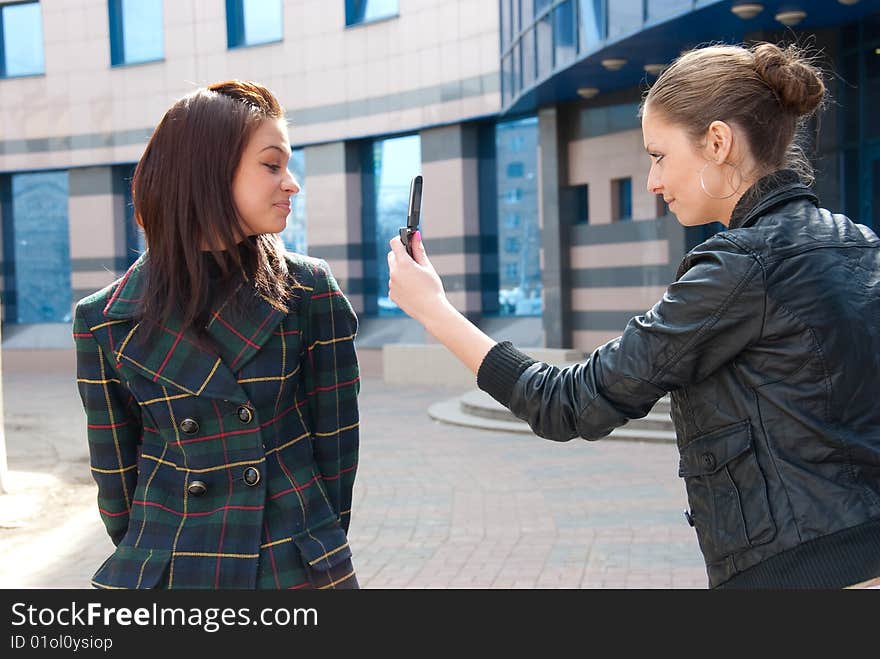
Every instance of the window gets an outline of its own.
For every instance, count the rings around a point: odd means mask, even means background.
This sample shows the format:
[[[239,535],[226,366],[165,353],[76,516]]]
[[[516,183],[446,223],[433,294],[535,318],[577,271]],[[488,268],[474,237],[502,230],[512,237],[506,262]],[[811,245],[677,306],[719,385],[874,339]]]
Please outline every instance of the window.
[[[111,65],[116,66],[162,60],[164,56],[163,41],[162,0],[109,0],[108,8],[111,54]]]
[[[540,231],[538,222],[537,158],[538,126],[536,116],[495,124],[495,174],[497,190],[496,202],[501,209],[498,218],[498,296],[499,312],[503,315],[540,315],[542,311],[542,282],[540,266]]]
[[[132,264],[146,249],[144,230],[138,225],[134,217],[134,210],[131,190],[132,180],[137,163],[128,164],[114,165],[112,169],[113,183],[113,193],[121,199],[122,205],[122,215],[116,221],[124,222],[125,248],[125,260],[128,265]]]
[[[282,5],[282,0],[226,0],[227,20],[227,42],[230,49],[239,47],[256,45],[281,41],[283,36]]]
[[[368,147],[367,160],[364,164],[364,224],[364,241],[372,241],[372,245],[366,247],[365,251],[375,255],[376,269],[370,268],[370,275],[377,278],[364,288],[376,292],[378,315],[399,315],[403,313],[389,297],[388,284],[389,272],[387,262],[388,241],[398,233],[400,227],[405,225],[411,179],[421,171],[421,142],[418,134],[373,141]]]
[[[0,9],[0,77],[12,77],[43,74],[44,70],[43,38],[40,6],[38,2],[28,2],[19,4],[3,5]]]
[[[567,0],[561,4],[556,6],[553,11],[554,53],[554,67],[558,67],[574,60],[576,53],[576,25],[574,17],[574,9],[573,0]]]
[[[11,174],[11,186],[3,186],[9,190],[12,202],[3,206],[11,209],[11,221],[5,228],[4,242],[6,258],[10,258],[14,265],[14,276],[11,285],[7,281],[7,319],[14,323],[37,323],[70,322],[72,306],[68,211],[68,171]]]
[[[655,20],[664,18],[690,9],[693,5],[692,0],[647,0],[647,16],[648,20]]]
[[[346,0],[345,6],[346,22],[346,26],[351,26],[371,22],[382,19],[397,16],[399,12],[399,4],[398,0]]]
[[[300,254],[307,254],[306,225],[306,201],[305,178],[305,156],[304,149],[293,149],[288,165],[289,169],[300,188],[300,192],[291,198],[291,211],[288,217],[287,225],[280,235],[286,248]]]
[[[607,3],[607,15],[608,37],[612,37],[633,32],[641,28],[643,21],[643,0],[614,0],[616,1]]]
[[[619,179],[612,180],[612,219],[616,221],[627,221],[632,219],[632,179],[628,177]]]

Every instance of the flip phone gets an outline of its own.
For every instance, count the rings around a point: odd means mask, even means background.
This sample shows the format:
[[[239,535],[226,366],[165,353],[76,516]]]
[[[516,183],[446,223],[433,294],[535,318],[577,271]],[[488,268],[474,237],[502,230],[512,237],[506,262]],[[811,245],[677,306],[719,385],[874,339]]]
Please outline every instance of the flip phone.
[[[411,258],[413,258],[412,245],[411,238],[414,232],[419,229],[422,189],[422,175],[416,175],[411,182],[408,210],[407,222],[407,226],[399,229],[400,238],[407,251]]]

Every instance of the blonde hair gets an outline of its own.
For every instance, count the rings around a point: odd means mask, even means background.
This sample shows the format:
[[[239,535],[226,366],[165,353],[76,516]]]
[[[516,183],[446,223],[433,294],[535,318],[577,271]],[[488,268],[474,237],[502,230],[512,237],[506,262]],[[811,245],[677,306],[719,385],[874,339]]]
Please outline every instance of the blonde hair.
[[[783,48],[770,43],[761,43],[750,47],[726,45],[715,45],[688,51],[672,63],[658,78],[643,98],[640,115],[648,104],[668,121],[682,126],[698,141],[702,138],[712,121],[719,120],[734,124],[744,131],[752,154],[762,174],[782,168],[795,169],[805,182],[812,183],[813,171],[802,146],[804,124],[823,103],[826,92],[820,69],[793,44]]]

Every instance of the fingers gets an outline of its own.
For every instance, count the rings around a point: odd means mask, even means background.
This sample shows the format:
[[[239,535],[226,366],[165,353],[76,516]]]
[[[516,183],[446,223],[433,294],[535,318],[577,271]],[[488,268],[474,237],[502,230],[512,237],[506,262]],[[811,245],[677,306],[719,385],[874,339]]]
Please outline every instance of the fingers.
[[[420,265],[425,266],[429,266],[430,262],[427,256],[421,237],[420,231],[416,231],[413,235],[412,239],[413,243],[413,252],[414,260]]]

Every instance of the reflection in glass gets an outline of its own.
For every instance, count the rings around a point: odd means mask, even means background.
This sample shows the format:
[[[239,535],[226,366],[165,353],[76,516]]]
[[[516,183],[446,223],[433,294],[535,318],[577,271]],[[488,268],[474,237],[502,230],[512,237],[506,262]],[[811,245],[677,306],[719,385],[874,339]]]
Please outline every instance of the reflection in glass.
[[[112,59],[113,65],[138,63],[159,60],[164,56],[163,35],[162,0],[111,0],[109,15],[111,24],[110,32]]]
[[[535,53],[534,30],[529,28],[522,36],[521,42],[522,56],[522,86],[527,87],[534,83],[536,75],[535,62]]]
[[[641,28],[643,15],[643,0],[615,0],[607,3],[608,11],[608,37],[611,38],[623,34],[635,31]]]
[[[399,11],[399,4],[398,0],[346,0],[346,25],[350,26],[398,15]]]
[[[294,149],[289,160],[288,168],[300,188],[300,192],[291,197],[291,211],[287,219],[287,225],[280,235],[285,246],[289,250],[303,255],[307,253],[306,226],[305,154],[303,149]]]
[[[651,21],[661,19],[690,9],[693,5],[693,0],[647,0],[647,20]]]
[[[580,37],[579,52],[585,53],[598,47],[600,43],[605,37],[605,17],[603,0],[579,0],[579,31]]]
[[[538,215],[537,165],[538,122],[536,116],[500,123],[495,127],[497,192],[497,201],[499,213],[498,242],[499,274],[499,306],[501,315],[540,315],[542,311],[542,286],[540,266],[540,233]]]
[[[40,7],[38,2],[8,5],[0,7],[0,22],[2,22],[2,74],[6,77],[40,74],[44,72],[43,40]]]
[[[574,60],[576,53],[576,36],[573,0],[567,0],[555,8],[553,12],[553,24],[555,49],[554,66],[558,67]]]
[[[535,29],[538,69],[537,78],[541,79],[549,75],[553,68],[553,33],[552,28],[551,15],[547,13],[536,25]]]
[[[396,235],[400,227],[406,223],[408,201],[411,178],[421,172],[421,144],[419,135],[408,136],[375,141],[373,145],[373,179],[375,190],[376,210],[375,239],[377,259],[378,293],[378,315],[398,315],[403,313],[390,298],[388,286],[389,271],[385,255],[388,250],[388,241]],[[423,211],[422,218],[426,219]]]
[[[12,322],[25,323],[70,322],[72,301],[70,267],[68,208],[68,172],[13,174],[11,183],[12,199],[12,255],[15,265],[15,287],[17,304],[17,316]]]

